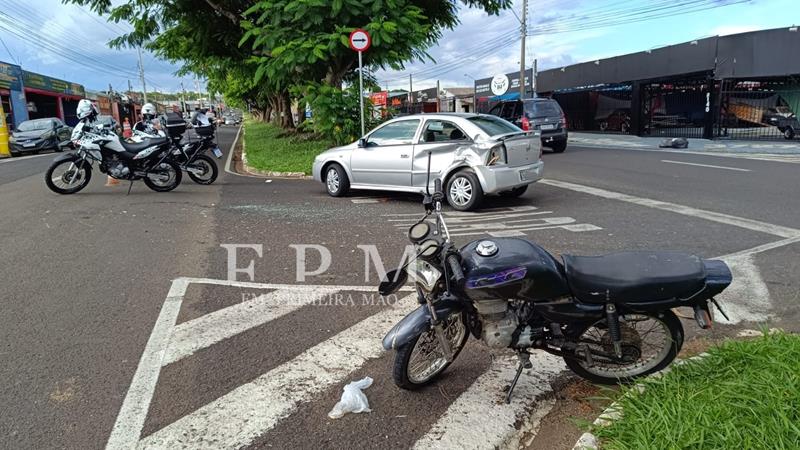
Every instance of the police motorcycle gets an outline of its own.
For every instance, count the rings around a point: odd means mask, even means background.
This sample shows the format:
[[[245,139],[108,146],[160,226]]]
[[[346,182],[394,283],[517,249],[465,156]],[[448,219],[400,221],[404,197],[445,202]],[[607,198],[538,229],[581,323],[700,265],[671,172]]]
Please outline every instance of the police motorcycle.
[[[519,360],[517,371],[506,396],[507,403],[524,368],[536,370],[530,362],[531,351],[541,350],[562,357],[568,368],[585,379],[602,384],[624,383],[661,370],[671,363],[681,348],[684,338],[683,328],[672,308],[686,308],[693,310],[696,323],[705,330],[713,325],[713,305],[727,318],[714,298],[732,283],[731,271],[724,262],[676,252],[626,251],[600,256],[552,255],[534,242],[516,238],[493,238],[476,240],[458,248],[451,238],[442,213],[442,180],[436,179],[434,193],[424,196],[425,215],[408,229],[408,238],[415,246],[415,254],[399,269],[389,272],[380,285],[379,293],[384,296],[391,295],[409,280],[414,283],[420,307],[396,324],[383,338],[383,348],[396,351],[392,377],[399,388],[413,390],[432,383],[457,357],[471,335],[496,351],[516,352]]]
[[[129,143],[111,131],[97,126],[96,119],[99,113],[98,108],[87,99],[83,99],[78,103],[77,116],[80,120],[73,130],[70,142],[76,151],[57,156],[46,172],[45,182],[49,189],[60,194],[74,194],[86,187],[91,179],[92,169],[96,163],[100,171],[118,180],[127,180],[131,182],[141,179],[149,189],[159,192],[165,192],[173,190],[180,184],[182,176],[180,166],[170,159],[169,140],[162,137],[149,138],[137,143]]]
[[[191,124],[197,138],[182,139],[188,126],[186,122],[178,113],[168,113],[157,119],[156,107],[150,103],[143,105],[142,112],[143,120],[135,124],[133,130],[133,140],[140,140],[158,136],[168,137],[172,145],[170,151],[172,160],[178,164],[196,184],[210,185],[216,180],[219,170],[215,161],[205,153],[210,149],[218,160],[224,155],[216,143],[214,126],[208,122],[204,115],[198,114]]]

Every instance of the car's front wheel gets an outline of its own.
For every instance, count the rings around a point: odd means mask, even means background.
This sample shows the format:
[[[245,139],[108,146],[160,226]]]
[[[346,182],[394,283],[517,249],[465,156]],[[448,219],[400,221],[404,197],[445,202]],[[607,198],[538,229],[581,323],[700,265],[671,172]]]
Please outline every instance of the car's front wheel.
[[[790,140],[794,138],[795,134],[794,130],[791,126],[787,126],[789,127],[786,127],[783,133],[785,139]]]
[[[448,203],[455,209],[461,211],[467,211],[476,208],[480,203],[483,197],[483,191],[477,177],[473,171],[466,169],[458,172],[451,177],[448,182],[446,188],[446,194]]]
[[[328,194],[334,197],[339,197],[343,196],[348,192],[350,183],[346,173],[343,168],[343,167],[338,164],[332,164],[325,169],[325,184]]]

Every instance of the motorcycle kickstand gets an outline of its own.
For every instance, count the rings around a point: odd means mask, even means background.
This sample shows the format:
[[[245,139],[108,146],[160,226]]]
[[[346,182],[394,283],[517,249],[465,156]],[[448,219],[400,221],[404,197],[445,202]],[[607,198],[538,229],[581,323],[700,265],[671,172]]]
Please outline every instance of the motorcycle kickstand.
[[[131,190],[133,185],[133,180],[130,180],[130,182],[128,190],[126,196],[129,195],[130,195]]]
[[[532,368],[532,364],[530,361],[530,354],[523,351],[519,351],[518,354],[519,360],[519,364],[514,378],[510,386],[506,396],[506,404],[510,404],[512,394],[521,375],[523,369],[528,369]]]

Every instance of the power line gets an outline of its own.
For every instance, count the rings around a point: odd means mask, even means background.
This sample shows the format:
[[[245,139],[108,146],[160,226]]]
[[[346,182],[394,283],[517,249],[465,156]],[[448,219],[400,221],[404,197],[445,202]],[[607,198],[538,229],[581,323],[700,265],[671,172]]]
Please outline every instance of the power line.
[[[21,63],[19,59],[12,54],[2,37],[0,35],[0,41],[11,59],[16,61],[17,65],[21,65]]]

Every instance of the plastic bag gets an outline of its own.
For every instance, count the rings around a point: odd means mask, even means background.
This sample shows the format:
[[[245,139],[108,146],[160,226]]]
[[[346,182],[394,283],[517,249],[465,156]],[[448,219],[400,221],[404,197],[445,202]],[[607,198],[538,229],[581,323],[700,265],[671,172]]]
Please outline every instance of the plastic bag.
[[[343,393],[341,399],[328,414],[328,418],[335,419],[339,418],[349,412],[355,413],[370,412],[369,404],[366,396],[361,390],[368,388],[373,382],[373,378],[366,377],[361,380],[352,382],[346,385],[343,389]]]

